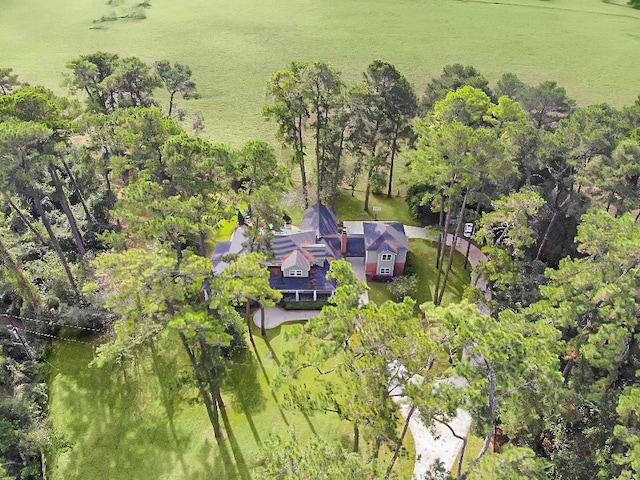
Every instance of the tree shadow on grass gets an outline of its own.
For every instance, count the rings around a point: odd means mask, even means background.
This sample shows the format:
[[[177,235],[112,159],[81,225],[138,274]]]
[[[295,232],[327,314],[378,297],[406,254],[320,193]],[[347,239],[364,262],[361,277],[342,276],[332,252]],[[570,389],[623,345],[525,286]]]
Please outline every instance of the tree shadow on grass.
[[[277,407],[281,417],[288,428],[290,424],[287,418],[273,389],[268,373],[265,368],[264,364],[257,348],[256,349],[254,343],[254,349],[255,357],[260,367],[262,373],[269,388],[271,396]]]
[[[121,479],[170,478],[166,475],[177,475],[186,478],[213,478],[211,462],[190,462],[183,457],[196,446],[192,433],[173,420],[181,407],[171,397],[171,391],[156,382],[150,352],[141,353],[140,376],[135,375],[136,368],[88,368],[88,364],[93,357],[92,349],[84,345],[64,345],[65,352],[55,352],[51,359],[56,370],[52,372],[50,405],[55,405],[56,428],[65,435],[72,445],[69,451],[58,455],[57,477],[67,479]],[[174,358],[163,359],[162,365],[157,365],[159,376],[171,379],[178,375],[180,367]],[[215,450],[208,449],[209,461]]]
[[[239,473],[230,451],[226,440],[221,438],[222,439],[216,439],[217,443],[217,449],[218,455],[215,456],[214,471],[217,472],[224,471],[223,476],[216,472],[215,476],[208,478],[223,478],[227,480],[237,480],[240,478]],[[202,458],[206,461],[211,453],[211,447],[208,441],[206,441],[205,446],[202,450]]]
[[[269,342],[269,337],[265,337],[267,338],[264,338],[265,344],[267,347],[270,353],[271,357],[278,366],[279,368],[281,365],[281,363],[277,354],[271,345],[270,340]]]
[[[167,417],[168,427],[175,444],[175,449],[180,461],[183,474],[187,475],[188,469],[184,457],[186,450],[183,446],[189,444],[188,439],[178,433],[175,423],[175,417],[182,409],[183,402],[187,399],[181,393],[184,374],[180,369],[175,367],[176,363],[174,358],[159,355],[153,344],[150,349],[151,355],[151,368],[157,379],[160,391],[159,399]]]
[[[223,421],[227,438],[235,459],[235,463],[241,480],[251,480],[251,476],[240,447],[236,439],[231,426],[225,407],[220,407],[220,415]],[[220,439],[218,442],[221,451],[223,449],[224,439]]]
[[[258,376],[259,367],[256,358],[250,351],[245,351],[234,359],[229,377],[225,385],[225,393],[231,395],[231,406],[235,412],[244,412],[257,445],[261,444],[261,439],[252,417],[257,414],[265,410],[267,406],[267,399],[264,394]]]

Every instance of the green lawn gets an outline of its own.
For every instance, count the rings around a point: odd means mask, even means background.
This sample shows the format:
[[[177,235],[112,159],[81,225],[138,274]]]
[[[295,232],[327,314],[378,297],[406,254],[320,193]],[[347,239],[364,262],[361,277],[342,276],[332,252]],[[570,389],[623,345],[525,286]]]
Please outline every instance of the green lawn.
[[[469,468],[470,464],[477,456],[481,451],[484,444],[484,439],[470,433],[468,434],[467,441],[467,445],[465,451],[465,455],[463,459],[462,466],[462,471],[464,472]],[[453,466],[452,473],[457,473],[458,464],[460,455],[459,453],[455,461]]]
[[[398,221],[404,224],[411,225],[418,225],[417,220],[412,217],[407,203],[403,196],[393,196],[389,199],[386,194],[371,194],[370,199],[370,212],[364,211],[364,192],[360,190],[355,190],[353,197],[350,189],[342,190],[337,202],[336,212],[339,220],[379,220]],[[374,207],[379,207],[381,210],[377,212],[372,211]]]
[[[415,298],[418,305],[433,300],[433,294],[437,277],[437,271],[435,267],[437,252],[437,243],[419,239],[409,239],[409,245],[410,251],[407,266],[408,271],[417,274],[419,288]],[[455,251],[453,264],[443,299],[443,305],[460,301],[465,289],[470,283],[470,271],[464,268],[465,258],[461,253]],[[370,299],[379,304],[392,298],[385,282],[370,282]]]
[[[285,326],[270,331],[266,341],[255,332],[257,355],[251,352],[236,361],[223,394],[226,405],[226,439],[219,445],[215,440],[204,406],[195,401],[198,392],[191,388],[180,388],[182,378],[188,366],[180,350],[159,347],[159,355],[155,357],[149,351],[129,369],[100,369],[86,367],[94,355],[90,345],[64,342],[56,343],[50,356],[50,407],[53,426],[70,445],[50,460],[50,478],[54,480],[90,479],[94,480],[137,479],[250,479],[260,444],[271,432],[287,436],[290,428],[294,428],[300,441],[306,441],[314,432],[323,437],[343,441],[348,448],[351,441],[351,426],[338,421],[334,415],[318,415],[307,417],[281,408],[281,392],[270,389],[269,382],[275,377],[280,357],[285,350],[294,348],[293,340],[286,340],[285,330],[293,327]],[[409,455],[400,459],[396,470],[401,478],[408,478],[413,467],[414,450],[411,436],[404,442]],[[314,383],[311,376],[301,378],[309,384]]]
[[[261,2],[250,0],[193,0],[189,2],[154,0],[145,20],[120,20],[103,24],[104,30],[91,29],[94,20],[111,12],[104,0],[4,1],[0,18],[1,66],[13,68],[25,81],[44,84],[62,93],[61,81],[65,63],[75,56],[99,50],[115,51],[123,55],[136,55],[149,62],[164,58],[190,65],[203,98],[177,104],[189,113],[200,111],[205,115],[205,136],[237,146],[254,137],[273,140],[275,128],[260,116],[265,84],[271,73],[293,59],[326,59],[342,70],[348,80],[356,80],[371,61],[378,58],[394,63],[421,92],[429,79],[440,73],[444,65],[457,62],[474,65],[494,83],[503,72],[513,72],[529,83],[556,80],[582,104],[605,102],[618,106],[632,103],[640,91],[637,80],[640,75],[640,62],[634,61],[640,47],[640,12],[625,6],[623,1],[579,0],[402,0],[396,3],[385,0],[297,0],[269,0]]]

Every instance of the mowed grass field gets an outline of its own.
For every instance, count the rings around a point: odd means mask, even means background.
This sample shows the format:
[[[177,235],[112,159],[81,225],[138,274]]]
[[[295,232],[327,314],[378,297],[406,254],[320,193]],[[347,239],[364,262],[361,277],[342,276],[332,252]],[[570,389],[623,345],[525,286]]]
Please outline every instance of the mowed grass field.
[[[195,388],[186,387],[182,381],[189,363],[178,346],[173,349],[157,345],[157,356],[146,350],[129,368],[94,368],[87,366],[93,357],[91,345],[65,342],[56,343],[48,360],[51,418],[56,432],[62,436],[57,454],[51,456],[48,477],[54,480],[145,480],[211,480],[250,480],[257,464],[260,445],[273,433],[287,439],[292,428],[300,442],[306,443],[312,435],[341,442],[348,450],[352,445],[352,426],[331,414],[308,416],[281,408],[284,389],[273,390],[271,386],[285,350],[296,349],[295,341],[284,333],[295,327],[288,325],[269,330],[267,339],[260,337],[259,330],[254,329],[256,347],[235,360],[227,382],[222,391],[226,407],[222,419],[225,426],[225,439],[219,443],[215,440],[204,405],[196,401],[198,394]],[[410,478],[416,453],[410,433],[404,441],[405,454],[399,458],[394,470],[400,478]],[[316,372],[304,372],[299,380],[313,388]],[[391,456],[389,449],[383,449],[380,462],[385,466]]]
[[[99,50],[138,56],[149,63],[163,58],[191,65],[202,99],[177,103],[189,113],[200,111],[205,115],[206,137],[237,146],[254,137],[274,141],[275,127],[261,118],[265,84],[271,73],[295,59],[309,60],[324,59],[339,67],[347,80],[356,80],[371,61],[378,58],[394,63],[421,92],[430,78],[439,74],[444,65],[458,62],[476,67],[494,83],[503,72],[513,72],[529,83],[555,79],[581,104],[607,102],[619,107],[633,102],[640,92],[640,62],[636,61],[640,46],[640,12],[627,7],[622,0],[384,0],[200,0],[153,0],[144,20],[120,20],[101,24],[105,29],[91,29],[93,21],[115,10],[103,0],[4,0],[0,17],[0,66],[13,68],[26,81],[43,84],[61,93],[67,93],[61,85],[66,61],[77,56]]]

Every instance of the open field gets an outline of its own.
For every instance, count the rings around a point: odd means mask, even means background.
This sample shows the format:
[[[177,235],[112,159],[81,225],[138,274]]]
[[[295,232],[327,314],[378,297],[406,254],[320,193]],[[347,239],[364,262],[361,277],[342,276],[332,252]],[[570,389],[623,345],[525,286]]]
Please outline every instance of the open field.
[[[0,66],[13,68],[25,81],[40,83],[66,94],[61,85],[65,62],[76,56],[101,49],[126,55],[136,55],[149,62],[164,58],[190,65],[203,98],[186,102],[179,100],[178,105],[190,112],[201,111],[205,116],[206,136],[237,146],[254,137],[274,140],[275,127],[263,120],[259,112],[264,102],[264,86],[271,73],[293,59],[326,59],[343,71],[348,80],[355,80],[373,59],[379,58],[393,63],[422,91],[428,80],[439,73],[444,65],[458,62],[475,66],[493,82],[504,72],[513,72],[529,83],[556,79],[581,104],[607,102],[619,107],[633,102],[639,93],[640,63],[636,61],[640,45],[640,12],[625,6],[623,1],[579,0],[401,0],[394,2],[379,0],[295,0],[207,0],[178,1],[153,0],[144,20],[120,20],[98,24],[104,29],[91,29],[94,20],[112,12],[104,0],[4,1],[0,24]]]
[[[49,476],[52,480],[189,479],[251,480],[260,444],[272,433],[287,437],[289,428],[294,428],[298,439],[305,443],[315,433],[324,438],[342,441],[350,449],[352,427],[331,414],[306,417],[299,413],[284,410],[281,406],[281,391],[272,391],[269,383],[276,376],[280,354],[296,345],[292,339],[286,340],[284,332],[295,327],[289,325],[270,330],[266,341],[255,331],[257,355],[250,350],[234,364],[223,394],[227,409],[223,417],[227,434],[220,446],[216,441],[204,406],[192,400],[198,397],[194,389],[180,387],[187,364],[179,349],[175,351],[160,346],[157,357],[145,351],[131,369],[100,369],[87,367],[93,356],[92,346],[65,342],[55,343],[50,359],[50,406],[53,425],[68,444],[51,461]],[[395,470],[401,478],[408,478],[413,468],[414,449],[411,435],[404,440],[407,455],[400,458]],[[300,379],[312,385],[315,374],[311,372]]]

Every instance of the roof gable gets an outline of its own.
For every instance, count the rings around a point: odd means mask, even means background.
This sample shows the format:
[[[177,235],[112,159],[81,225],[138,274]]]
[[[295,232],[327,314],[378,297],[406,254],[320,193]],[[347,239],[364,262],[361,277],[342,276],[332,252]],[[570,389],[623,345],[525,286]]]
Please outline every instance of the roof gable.
[[[365,251],[389,251],[397,254],[401,251],[408,251],[408,241],[404,230],[404,226],[399,222],[363,222]]]
[[[283,259],[282,260],[281,268],[284,270],[295,267],[299,267],[308,270],[311,266],[310,262],[303,253],[299,250],[295,250]]]

